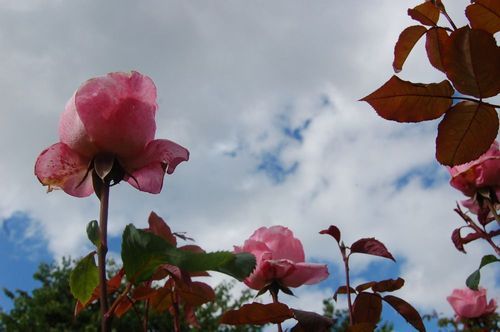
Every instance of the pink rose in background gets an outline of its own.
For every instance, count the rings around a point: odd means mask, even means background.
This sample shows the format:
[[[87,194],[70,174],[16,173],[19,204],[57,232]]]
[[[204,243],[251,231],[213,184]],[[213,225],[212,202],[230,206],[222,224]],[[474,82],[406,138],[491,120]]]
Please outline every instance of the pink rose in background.
[[[476,193],[478,189],[489,187],[493,188],[498,193],[500,193],[500,156],[499,145],[496,140],[491,146],[488,151],[477,159],[471,162],[453,167],[448,169],[452,177],[450,184],[455,188],[463,192],[467,196],[472,197]]]
[[[256,230],[248,240],[247,239],[242,247],[234,246],[235,253],[242,252],[249,252],[255,255],[257,263],[256,267],[253,273],[244,280],[245,284],[252,289],[261,290],[267,285],[275,281],[286,287],[298,287],[304,284],[308,285],[317,283],[327,278],[329,274],[325,264],[320,264],[304,263],[305,255],[301,242],[293,236],[292,231],[285,227],[281,226],[273,226],[269,228],[263,227]]]
[[[496,194],[497,198],[500,198],[500,156],[499,145],[496,140],[491,146],[488,151],[477,159],[471,162],[453,167],[448,169],[452,177],[450,184],[455,188],[459,190],[467,196],[473,197],[479,189],[489,188]],[[477,202],[473,199],[462,201],[462,204],[473,212],[478,214],[479,208]]]
[[[85,197],[93,193],[92,177],[89,172],[93,166],[94,158],[102,155],[113,158],[120,166],[124,173],[123,179],[139,190],[152,193],[160,193],[165,173],[171,174],[179,163],[189,159],[189,151],[172,141],[161,139],[154,139],[156,129],[155,116],[157,107],[156,98],[156,87],[150,78],[134,71],[130,73],[117,72],[88,80],[78,89],[68,102],[60,119],[59,130],[60,142],[51,146],[40,154],[35,165],[35,174],[43,185],[48,186],[48,191],[59,188],[72,196]]]
[[[481,288],[477,292],[468,288],[462,289],[455,289],[450,296],[446,298],[459,318],[475,318],[494,313],[497,307],[496,301],[492,298],[488,304],[486,296],[486,290]]]

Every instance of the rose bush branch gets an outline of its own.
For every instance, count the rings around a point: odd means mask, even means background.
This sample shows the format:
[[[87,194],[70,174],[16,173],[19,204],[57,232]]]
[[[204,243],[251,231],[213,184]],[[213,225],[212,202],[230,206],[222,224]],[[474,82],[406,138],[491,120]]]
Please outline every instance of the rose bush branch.
[[[355,331],[374,331],[381,318],[382,310],[382,301],[384,301],[394,308],[406,321],[419,331],[425,331],[421,316],[409,303],[398,297],[391,295],[381,295],[381,293],[395,291],[403,287],[405,281],[401,278],[384,280],[380,281],[369,281],[353,288],[349,280],[349,259],[352,254],[367,254],[395,260],[383,243],[373,238],[363,238],[356,241],[348,248],[341,239],[341,233],[338,227],[332,225],[327,229],[320,231],[320,234],[325,234],[329,235],[335,239],[339,248],[343,259],[346,276],[346,284],[339,286],[333,296],[333,300],[337,300],[337,294],[346,294],[348,299],[349,311],[349,329]],[[356,297],[353,304],[350,298],[354,293]]]
[[[156,128],[155,117],[157,106],[155,85],[149,77],[134,71],[130,73],[113,73],[89,80],[80,86],[67,103],[59,124],[59,134],[60,142],[49,147],[40,154],[35,164],[35,174],[41,183],[48,187],[49,192],[55,189],[61,189],[70,195],[77,197],[86,197],[95,192],[100,201],[99,225],[89,237],[98,250],[98,283],[100,285],[101,331],[109,331],[110,327],[106,314],[109,308],[106,276],[107,228],[108,215],[109,187],[125,180],[138,189],[150,193],[159,193],[162,188],[164,173],[172,174],[176,166],[189,158],[189,152],[184,148],[169,140],[154,140]],[[92,256],[86,256],[85,267],[78,268],[86,274],[80,281],[86,285],[78,289],[78,282],[73,282],[73,286],[83,303],[91,298],[88,290],[93,288],[95,265]]]
[[[408,10],[408,15],[418,23],[408,27],[402,31],[395,45],[393,67],[396,73],[400,72],[410,53],[419,40],[425,37],[425,49],[430,65],[446,75],[446,79],[438,83],[415,83],[401,80],[395,75],[379,88],[361,100],[368,102],[383,119],[401,122],[419,122],[440,119],[436,141],[436,158],[441,164],[449,166],[459,165],[476,159],[487,150],[498,135],[499,125],[497,110],[498,105],[484,102],[484,99],[496,97],[499,93],[500,61],[498,61],[498,47],[494,36],[500,29],[500,21],[497,1],[477,0],[467,6],[465,11],[469,24],[462,27],[457,27],[447,12],[441,0],[428,0]],[[449,22],[453,29],[438,25],[441,14]],[[464,100],[455,104],[451,102],[457,99]]]

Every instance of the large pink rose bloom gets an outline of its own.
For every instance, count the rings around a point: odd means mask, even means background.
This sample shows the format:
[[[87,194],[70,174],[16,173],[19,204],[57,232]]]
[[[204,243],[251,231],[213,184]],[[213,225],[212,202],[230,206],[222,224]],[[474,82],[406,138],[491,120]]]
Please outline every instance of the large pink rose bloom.
[[[329,273],[325,264],[320,264],[304,263],[305,257],[303,248],[301,242],[293,236],[293,233],[288,228],[281,226],[273,226],[269,228],[263,227],[256,230],[250,238],[246,241],[242,247],[234,246],[234,252],[249,252],[255,255],[257,263],[256,267],[253,273],[248,277],[244,281],[247,286],[257,290],[261,290],[267,285],[273,282],[279,282],[282,286],[289,287],[298,287],[304,284],[308,285],[317,283],[328,277]]]
[[[70,195],[84,197],[93,193],[92,177],[89,173],[95,157],[104,155],[113,157],[125,173],[123,178],[139,190],[152,193],[160,193],[165,173],[171,174],[179,163],[189,159],[189,151],[172,141],[161,139],[154,139],[156,129],[155,116],[157,107],[156,98],[156,87],[150,78],[134,71],[130,73],[117,72],[88,80],[79,88],[68,102],[61,117],[59,127],[60,142],[51,146],[40,154],[35,165],[35,174],[43,185],[47,185],[49,191],[60,188]]]
[[[446,298],[459,318],[474,318],[494,313],[497,307],[496,301],[492,298],[488,304],[486,296],[486,289],[480,288],[477,292],[468,288],[462,289],[455,289],[450,296]]]

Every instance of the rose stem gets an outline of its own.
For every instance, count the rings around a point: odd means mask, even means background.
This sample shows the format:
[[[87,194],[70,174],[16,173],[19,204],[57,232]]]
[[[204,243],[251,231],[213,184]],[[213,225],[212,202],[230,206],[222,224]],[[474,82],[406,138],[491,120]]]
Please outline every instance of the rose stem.
[[[459,209],[455,209],[455,210],[469,226],[470,227],[482,238],[486,240],[492,247],[495,251],[497,255],[500,255],[500,248],[497,246],[495,244],[492,240],[490,235],[486,232],[480,229],[472,219],[466,215],[458,208]]]
[[[107,295],[106,265],[107,243],[107,226],[108,218],[109,196],[109,185],[103,181],[102,186],[102,190],[100,196],[100,208],[99,223],[100,243],[98,251],[98,265],[99,271],[100,293],[100,307],[102,320],[101,321],[101,331],[106,332],[110,331],[110,320],[107,316],[109,305]]]
[[[345,269],[346,279],[346,288],[348,304],[349,312],[349,318],[350,324],[352,327],[353,323],[353,310],[351,298],[350,285],[349,267],[348,263],[349,257],[350,256],[346,255],[345,248],[344,249],[340,248],[341,250],[343,260]]]
[[[270,290],[270,291],[273,301],[273,303],[279,303],[278,298],[278,291],[280,290],[275,289],[274,290],[272,286]],[[278,328],[278,332],[283,332],[283,330],[281,324],[282,323],[277,323]]]
[[[173,314],[174,322],[174,330],[175,332],[179,332],[181,331],[180,329],[179,310],[179,306],[177,301],[177,297],[175,293],[175,289],[172,289],[171,297],[172,301]]]

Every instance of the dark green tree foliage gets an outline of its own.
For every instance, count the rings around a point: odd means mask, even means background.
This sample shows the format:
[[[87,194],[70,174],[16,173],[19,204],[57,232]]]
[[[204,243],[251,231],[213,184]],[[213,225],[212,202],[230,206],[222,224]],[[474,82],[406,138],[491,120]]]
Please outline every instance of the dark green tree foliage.
[[[99,319],[99,308],[97,303],[93,304],[74,317],[75,300],[70,292],[69,283],[69,277],[73,266],[69,259],[63,259],[61,264],[53,264],[41,263],[33,277],[36,281],[40,282],[41,286],[33,290],[32,294],[18,289],[14,291],[3,289],[4,294],[13,301],[13,308],[8,313],[0,310],[0,332],[31,332],[46,331],[50,332],[73,331],[97,331]],[[237,327],[218,325],[218,319],[222,312],[239,307],[253,297],[249,290],[243,291],[239,298],[231,298],[230,292],[235,284],[225,282],[215,288],[216,298],[214,302],[201,306],[196,312],[201,328],[200,330],[184,325],[180,328],[184,331],[196,332],[195,331],[253,332],[262,331],[261,327]],[[143,331],[142,320],[146,308],[141,305],[128,312],[119,319],[115,318],[112,322],[112,331]],[[153,311],[149,311],[148,331],[172,331],[172,317],[167,313],[158,314]],[[115,273],[117,269],[111,262],[110,267],[110,275]]]

